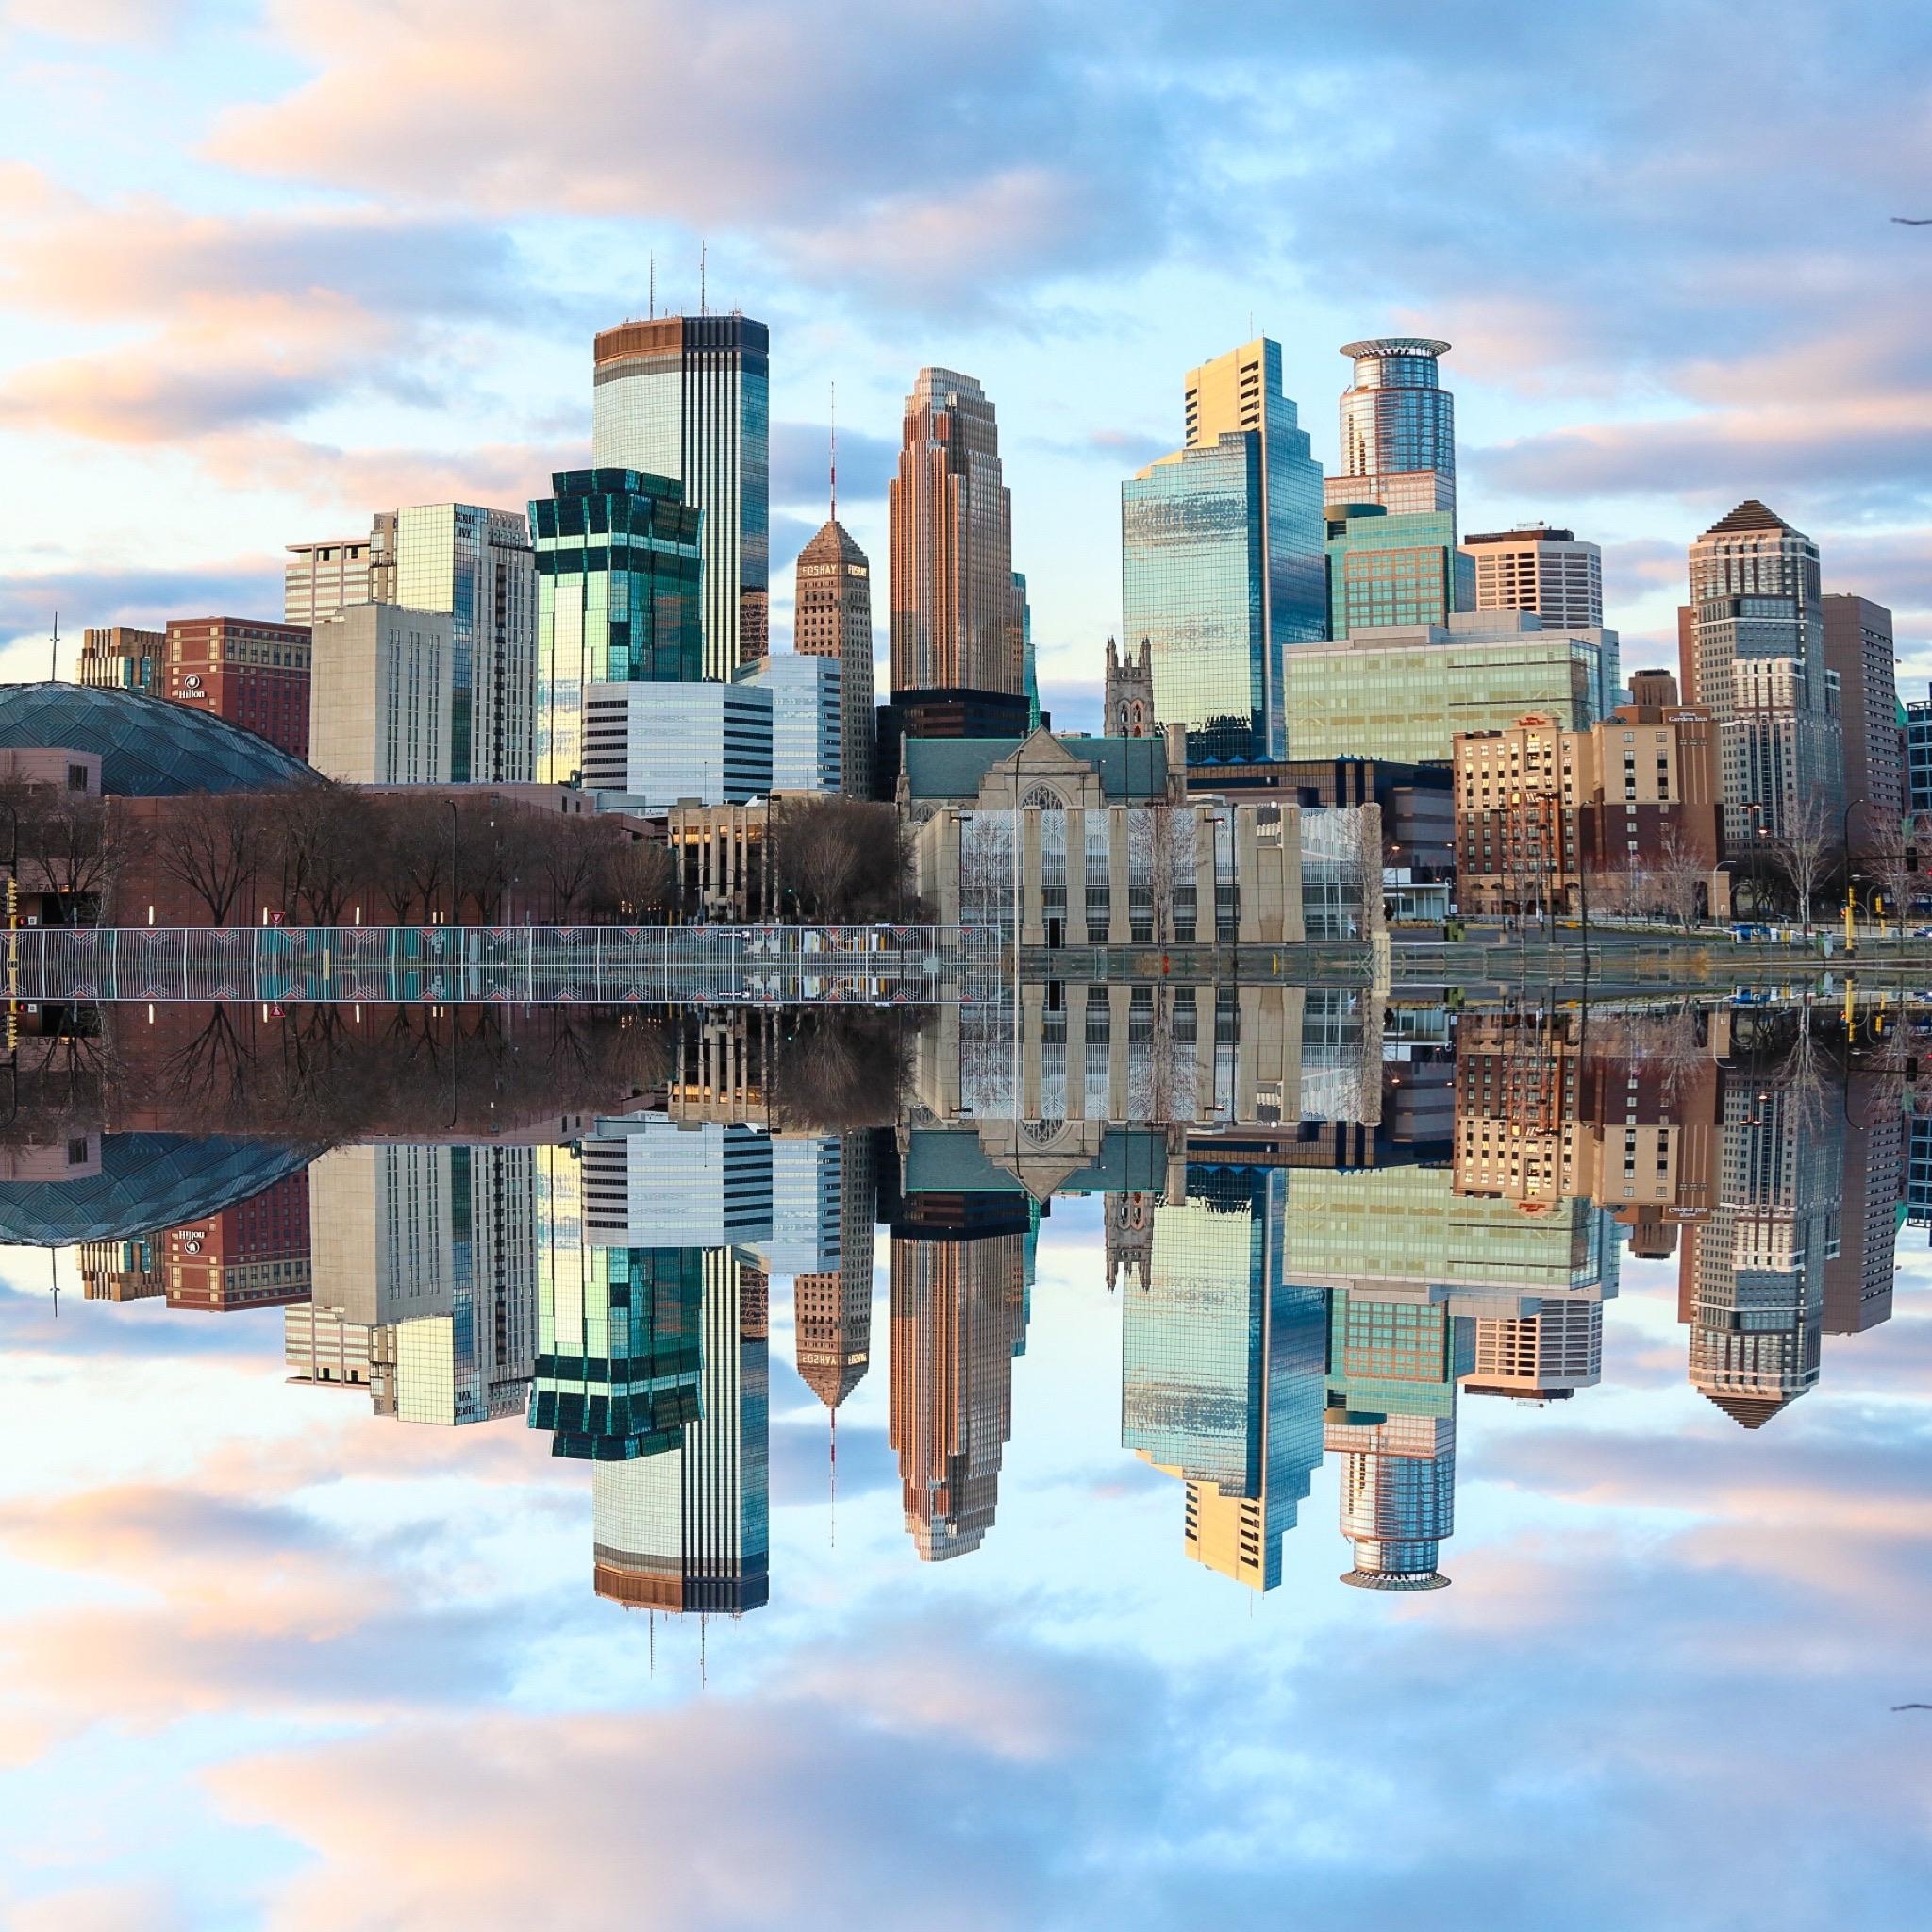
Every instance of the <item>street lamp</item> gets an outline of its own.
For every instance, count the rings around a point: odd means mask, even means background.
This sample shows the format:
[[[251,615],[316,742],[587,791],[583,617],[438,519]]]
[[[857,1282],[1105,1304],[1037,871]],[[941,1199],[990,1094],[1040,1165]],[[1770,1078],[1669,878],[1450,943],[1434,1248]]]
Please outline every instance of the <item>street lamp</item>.
[[[1847,802],[1841,811],[1841,833],[1840,843],[1845,872],[1845,945],[1848,954],[1854,950],[1856,942],[1854,927],[1855,903],[1849,834],[1849,819],[1852,811],[1866,804],[1867,800],[1862,797]]]

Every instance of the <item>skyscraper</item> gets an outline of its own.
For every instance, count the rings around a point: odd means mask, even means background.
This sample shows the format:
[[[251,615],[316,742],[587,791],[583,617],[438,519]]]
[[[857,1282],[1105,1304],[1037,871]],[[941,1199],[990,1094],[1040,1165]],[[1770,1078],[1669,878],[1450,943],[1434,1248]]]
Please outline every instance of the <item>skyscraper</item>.
[[[1892,613],[1887,608],[1858,595],[1836,593],[1823,596],[1824,664],[1837,678],[1843,745],[1844,794],[1851,807],[1847,828],[1854,856],[1889,852],[1896,846],[1908,802],[1904,754],[1898,725]]]
[[[364,784],[441,784],[454,777],[454,684],[451,616],[443,612],[401,608],[390,603],[358,603],[322,617],[315,627],[319,669],[311,680],[308,757],[319,772],[339,782]]]
[[[945,369],[923,368],[906,403],[898,472],[891,486],[891,678],[894,698],[916,691],[968,691],[1020,696],[1024,689],[1024,668],[1014,605],[1010,495],[1004,484],[994,408],[976,380]]]
[[[703,668],[684,675],[723,679],[769,650],[769,332],[763,324],[734,313],[633,321],[597,334],[594,344],[593,468],[629,470],[675,480],[683,486],[683,502],[703,516]]]
[[[247,727],[296,757],[308,758],[311,641],[307,627],[260,620],[214,617],[168,622],[158,694]]]
[[[520,513],[462,503],[407,507],[376,522],[387,541],[385,600],[410,609],[449,613],[451,620],[451,725],[450,777],[454,782],[513,783],[529,781],[533,771],[537,587],[534,555],[526,519]]]
[[[102,689],[131,690],[149,695],[158,695],[166,643],[165,634],[120,626],[86,629],[77,662],[77,681],[83,685]]]
[[[1690,650],[1683,665],[1686,700],[1709,711],[1717,722],[1727,828],[1748,843],[1755,830],[1781,837],[1803,816],[1836,815],[1843,800],[1843,736],[1825,660],[1818,546],[1754,498],[1740,505],[1698,538],[1690,549]]]
[[[1012,1360],[1024,1341],[1024,1232],[945,1236],[902,1235],[895,1226],[891,1250],[891,1318],[890,1439],[898,1455],[906,1525],[922,1560],[941,1561],[976,1549],[993,1524],[1003,1448],[1011,1431]]]
[[[870,1133],[858,1130],[840,1137],[839,1266],[798,1272],[794,1278],[794,1342],[797,1372],[829,1409],[836,1410],[869,1369],[875,1207],[874,1159]]]
[[[705,673],[700,589],[699,513],[675,480],[625,468],[555,474],[554,495],[530,503],[538,583],[535,744],[535,779],[541,783],[569,783],[584,773],[589,737],[611,741],[598,748],[622,750],[632,726],[623,690],[601,693],[612,728],[597,733],[590,729],[599,686],[698,680]]]
[[[849,796],[871,797],[873,785],[875,704],[869,560],[847,530],[838,521],[835,512],[800,552],[795,570],[794,645],[798,655],[835,660],[840,667],[841,790]]]
[[[1603,622],[1601,549],[1593,542],[1577,541],[1571,530],[1537,525],[1507,531],[1469,535],[1461,541],[1474,561],[1474,606],[1476,609],[1515,609],[1535,611],[1552,628],[1599,628]]]
[[[1340,351],[1354,363],[1352,381],[1341,399],[1341,467],[1324,483],[1326,506],[1375,504],[1393,516],[1444,511],[1454,518],[1457,507],[1453,396],[1439,385],[1438,359],[1451,345],[1433,339],[1392,337],[1352,341]]]
[[[1351,384],[1340,400],[1341,469],[1324,481],[1328,635],[1339,641],[1362,630],[1417,624],[1446,625],[1450,614],[1475,605],[1474,563],[1457,549],[1453,397],[1438,384],[1438,359],[1450,345],[1428,338],[1367,339],[1341,348],[1354,363]]]
[[[742,1264],[726,1249],[703,1250],[701,1409],[675,1443],[628,1461],[600,1461],[592,1472],[595,1593],[630,1607],[678,1612],[739,1613],[762,1607],[770,1598],[768,1323],[761,1274]]]
[[[1123,600],[1126,648],[1151,643],[1156,710],[1162,723],[1186,724],[1191,760],[1224,762],[1288,755],[1283,661],[1293,647],[1326,636],[1321,470],[1281,382],[1279,345],[1263,337],[1188,373],[1185,399],[1185,448],[1147,468],[1123,486]]]

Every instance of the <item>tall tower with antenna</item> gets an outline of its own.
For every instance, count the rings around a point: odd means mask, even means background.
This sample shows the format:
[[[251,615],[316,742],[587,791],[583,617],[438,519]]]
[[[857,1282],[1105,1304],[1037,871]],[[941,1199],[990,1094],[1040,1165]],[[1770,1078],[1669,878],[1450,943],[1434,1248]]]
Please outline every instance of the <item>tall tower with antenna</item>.
[[[794,646],[799,655],[836,659],[841,667],[841,790],[848,796],[870,797],[874,782],[875,717],[874,647],[869,559],[837,517],[836,392],[834,388],[828,461],[829,518],[800,553],[795,570]]]

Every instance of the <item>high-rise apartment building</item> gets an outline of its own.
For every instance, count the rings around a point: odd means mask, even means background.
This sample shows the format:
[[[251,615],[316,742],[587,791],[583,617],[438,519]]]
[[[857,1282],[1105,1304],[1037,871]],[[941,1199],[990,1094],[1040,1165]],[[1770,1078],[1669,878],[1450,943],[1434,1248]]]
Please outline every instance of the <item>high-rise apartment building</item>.
[[[317,621],[316,671],[310,683],[309,758],[319,772],[337,781],[362,784],[442,784],[454,778],[453,620],[447,612],[403,608],[385,603],[352,604]]]
[[[1010,494],[1004,483],[994,408],[976,380],[947,369],[922,369],[905,407],[898,471],[891,485],[891,683],[895,699],[915,692],[958,691],[1024,695],[1024,667],[1013,585]]]
[[[451,736],[450,776],[454,782],[515,783],[530,781],[533,770],[537,587],[534,554],[525,517],[517,512],[453,503],[406,507],[377,524],[390,524],[383,600],[412,610],[446,613],[450,618]]]
[[[683,503],[702,517],[703,596],[701,668],[681,675],[724,679],[769,650],[769,336],[765,324],[735,314],[672,316],[624,324],[595,336],[592,459],[594,469],[631,471],[681,483]]]
[[[700,516],[677,481],[624,467],[555,474],[552,496],[530,503],[538,583],[535,741],[535,779],[541,783],[574,783],[585,774],[588,708],[594,699],[622,700],[625,692],[599,688],[694,681],[707,675],[702,627]],[[647,730],[648,711],[632,713]]]
[[[1601,549],[1593,542],[1576,541],[1573,531],[1537,524],[1507,531],[1465,535],[1461,546],[1474,561],[1474,608],[1477,609],[1512,609],[1535,611],[1551,628],[1601,627],[1603,621]]]
[[[702,1250],[701,1385],[699,1410],[674,1444],[632,1460],[599,1461],[593,1470],[594,1585],[597,1595],[627,1606],[674,1612],[743,1613],[769,1600],[769,1330],[764,1276],[723,1249]]]
[[[1690,649],[1683,665],[1686,699],[1709,711],[1718,722],[1728,834],[1735,842],[1760,833],[1783,837],[1803,817],[1835,818],[1844,801],[1842,735],[1835,683],[1826,667],[1817,545],[1755,499],[1747,500],[1699,537],[1690,549]]]
[[[371,576],[379,564],[374,537],[333,538],[286,546],[291,559],[285,568],[285,622],[312,627],[319,620],[348,605],[373,601],[393,601]]]
[[[160,695],[161,674],[166,643],[165,633],[118,626],[85,629],[77,664],[77,679],[82,685],[99,689],[128,690],[149,695]]]
[[[1840,730],[1842,734],[1844,797],[1849,809],[1846,825],[1854,857],[1894,850],[1909,803],[1904,755],[1898,724],[1892,613],[1885,607],[1857,594],[1832,593],[1822,596],[1824,665],[1838,680]]]
[[[259,620],[215,617],[171,621],[167,625],[158,695],[241,724],[297,757],[308,758],[309,738],[310,632],[304,626]]]
[[[1279,345],[1263,337],[1189,372],[1185,394],[1185,448],[1141,471],[1123,486],[1123,604],[1127,649],[1150,642],[1156,708],[1162,723],[1186,724],[1191,762],[1228,762],[1287,756],[1283,663],[1295,648],[1326,636],[1323,553],[1322,472],[1282,384]]]
[[[850,797],[872,796],[876,723],[869,560],[834,514],[804,547],[795,564],[794,646],[799,656],[835,661],[840,669],[841,788]]]

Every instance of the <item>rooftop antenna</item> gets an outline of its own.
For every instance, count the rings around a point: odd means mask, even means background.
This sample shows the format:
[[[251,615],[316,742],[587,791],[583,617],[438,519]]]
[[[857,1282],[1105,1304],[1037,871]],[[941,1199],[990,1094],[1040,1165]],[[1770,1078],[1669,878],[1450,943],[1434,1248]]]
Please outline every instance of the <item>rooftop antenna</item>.
[[[654,250],[649,257],[648,284],[649,319],[655,320],[655,255]]]
[[[54,1318],[58,1320],[58,1310],[59,1285],[58,1268],[58,1249],[50,1249],[50,1266],[52,1280],[53,1312]]]
[[[833,523],[837,522],[836,511],[836,381],[830,383],[830,463],[829,474],[830,494],[830,518]]]
[[[708,243],[701,242],[700,274],[700,315],[708,314],[707,281],[707,268]]]
[[[836,1406],[830,1410],[829,1434],[830,1546],[836,1549]]]
[[[53,628],[50,640],[50,681],[58,681],[58,649],[59,641],[58,618],[58,609],[54,615]]]

